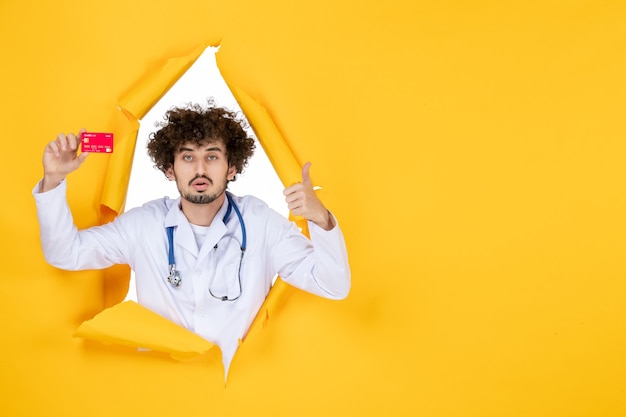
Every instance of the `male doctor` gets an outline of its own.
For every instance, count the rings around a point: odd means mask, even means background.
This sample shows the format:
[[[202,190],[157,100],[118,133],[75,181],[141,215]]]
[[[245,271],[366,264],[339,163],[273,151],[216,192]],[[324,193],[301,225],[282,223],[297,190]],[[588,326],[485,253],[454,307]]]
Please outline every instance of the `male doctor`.
[[[210,104],[206,107],[192,105],[168,111],[158,130],[150,135],[147,153],[169,180],[176,182],[181,197],[175,200],[164,198],[152,201],[118,216],[112,223],[78,231],[66,200],[66,176],[81,166],[89,154],[77,152],[83,130],[77,134],[61,134],[46,146],[43,157],[44,177],[33,189],[40,226],[41,242],[45,259],[52,265],[65,270],[101,269],[116,264],[128,264],[135,272],[138,302],[149,309],[196,333],[220,347],[226,373],[236,351],[239,339],[244,337],[270,289],[273,277],[278,274],[286,283],[328,299],[343,299],[348,295],[351,284],[347,253],[342,233],[335,218],[316,196],[309,177],[309,163],[303,167],[302,181],[283,190],[291,213],[308,218],[310,241],[289,221],[253,196],[236,197],[227,191],[228,183],[242,172],[254,150],[254,142],[243,129],[244,123],[234,112]]]

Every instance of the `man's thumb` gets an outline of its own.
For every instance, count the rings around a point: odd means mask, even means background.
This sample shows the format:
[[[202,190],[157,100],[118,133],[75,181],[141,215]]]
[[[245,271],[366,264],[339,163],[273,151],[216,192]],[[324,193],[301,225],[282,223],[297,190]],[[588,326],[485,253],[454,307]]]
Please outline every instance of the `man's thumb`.
[[[304,184],[308,184],[308,185],[312,184],[309,172],[310,170],[311,163],[309,162],[308,162],[303,166],[302,171],[302,183]]]

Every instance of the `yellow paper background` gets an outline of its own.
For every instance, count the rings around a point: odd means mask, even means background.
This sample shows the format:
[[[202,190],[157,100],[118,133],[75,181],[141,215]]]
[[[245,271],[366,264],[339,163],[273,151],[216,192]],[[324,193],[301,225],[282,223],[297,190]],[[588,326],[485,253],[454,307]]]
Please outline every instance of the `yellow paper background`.
[[[626,342],[624,143],[626,7],[623,2],[544,1],[332,2],[297,3],[285,1],[80,2],[73,0],[40,3],[0,1],[3,151],[2,265],[0,301],[3,333],[0,351],[0,413],[7,416],[238,415],[617,416],[626,415]],[[291,290],[268,326],[240,347],[225,388],[219,359],[212,353],[190,362],[176,362],[163,355],[86,342],[71,336],[80,323],[122,299],[121,291],[105,292],[105,272],[63,272],[46,265],[41,254],[31,187],[40,179],[42,147],[60,131],[133,129],[117,106],[126,93],[172,58],[190,55],[201,45],[222,43],[217,62],[226,80],[265,105],[299,163],[313,160],[312,179],[325,187],[325,200],[339,218],[348,243],[354,283],[350,298],[339,303]],[[107,218],[101,206],[109,160],[93,154],[80,171],[69,178],[69,199],[79,227],[93,225]]]

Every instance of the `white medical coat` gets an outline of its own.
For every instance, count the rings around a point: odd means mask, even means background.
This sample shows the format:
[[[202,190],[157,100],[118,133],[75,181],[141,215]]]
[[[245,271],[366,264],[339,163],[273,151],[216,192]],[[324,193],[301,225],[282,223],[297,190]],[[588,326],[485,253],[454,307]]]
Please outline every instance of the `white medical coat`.
[[[138,303],[205,338],[221,348],[226,373],[238,346],[238,340],[244,337],[269,291],[276,274],[293,286],[329,299],[341,299],[347,296],[351,286],[350,271],[343,235],[338,225],[328,232],[309,221],[310,241],[293,224],[257,198],[249,196],[233,198],[243,217],[247,233],[247,246],[241,269],[241,297],[235,301],[222,301],[211,296],[208,288],[217,296],[228,295],[231,299],[239,294],[238,273],[240,254],[241,226],[233,209],[226,224],[222,221],[229,204],[227,199],[214,218],[203,246],[198,248],[191,226],[180,208],[180,199],[165,198],[152,201],[119,216],[111,223],[78,231],[66,200],[66,184],[64,180],[57,188],[39,194],[39,184],[33,189],[40,226],[41,243],[45,259],[52,265],[65,270],[101,269],[116,264],[128,264],[135,272]],[[166,281],[169,274],[167,226],[174,226],[174,243],[176,267],[182,277],[182,285],[175,289]]]

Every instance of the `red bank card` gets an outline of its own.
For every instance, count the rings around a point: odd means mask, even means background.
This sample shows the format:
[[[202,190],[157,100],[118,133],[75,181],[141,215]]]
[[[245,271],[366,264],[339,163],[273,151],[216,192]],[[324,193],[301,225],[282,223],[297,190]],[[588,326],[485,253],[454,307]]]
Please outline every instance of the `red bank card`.
[[[103,133],[85,132],[82,134],[81,145],[81,152],[106,153],[113,153],[113,145],[114,133]]]

